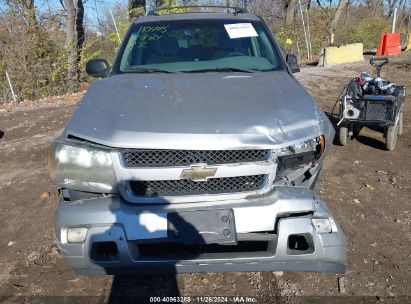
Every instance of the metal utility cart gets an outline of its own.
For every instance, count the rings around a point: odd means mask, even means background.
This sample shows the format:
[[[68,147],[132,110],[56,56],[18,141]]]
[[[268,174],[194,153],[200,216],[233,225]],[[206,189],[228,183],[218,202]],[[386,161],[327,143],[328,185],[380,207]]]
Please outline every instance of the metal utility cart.
[[[382,128],[384,133],[386,150],[392,151],[395,147],[397,139],[397,135],[402,135],[403,131],[403,113],[402,113],[405,97],[405,86],[395,86],[390,95],[377,90],[371,94],[364,92],[360,82],[360,78],[353,78],[350,82],[344,95],[339,98],[339,121],[337,125],[339,130],[339,140],[342,146],[346,146],[354,138],[358,136],[363,126],[376,126]],[[376,67],[377,76],[374,80],[378,79],[381,81],[380,75],[382,67],[389,62],[388,57],[371,57],[370,64]]]

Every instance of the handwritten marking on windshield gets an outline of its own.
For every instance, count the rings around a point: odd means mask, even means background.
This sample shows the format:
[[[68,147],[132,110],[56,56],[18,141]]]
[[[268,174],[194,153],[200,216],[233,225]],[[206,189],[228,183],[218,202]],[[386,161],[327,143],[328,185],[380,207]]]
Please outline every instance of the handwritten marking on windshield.
[[[170,25],[163,25],[161,26],[142,26],[139,32],[139,35],[136,42],[136,47],[138,48],[142,48],[146,47],[148,41],[156,41],[161,39],[167,31],[169,26]]]

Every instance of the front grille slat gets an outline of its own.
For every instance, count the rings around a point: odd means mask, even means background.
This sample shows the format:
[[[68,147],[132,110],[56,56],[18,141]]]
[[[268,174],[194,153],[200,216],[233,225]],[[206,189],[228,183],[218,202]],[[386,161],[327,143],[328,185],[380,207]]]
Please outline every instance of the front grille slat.
[[[242,176],[222,178],[213,178],[206,181],[197,182],[185,179],[179,180],[138,181],[130,181],[129,183],[130,189],[135,196],[153,197],[164,196],[177,196],[192,195],[215,194],[246,192],[254,191],[262,189],[265,185],[266,175],[252,175],[250,176]]]
[[[121,155],[124,167],[131,168],[167,167],[168,166],[188,166],[197,163],[205,163],[210,165],[215,164],[240,163],[248,162],[265,161],[269,159],[270,155],[270,150],[178,150],[144,149],[133,149],[131,150],[125,150],[121,152]]]

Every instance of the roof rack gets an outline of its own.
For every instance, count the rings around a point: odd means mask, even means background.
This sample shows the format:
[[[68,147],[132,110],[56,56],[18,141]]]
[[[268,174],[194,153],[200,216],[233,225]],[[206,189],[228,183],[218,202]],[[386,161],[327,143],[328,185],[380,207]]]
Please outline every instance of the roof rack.
[[[234,6],[217,6],[212,5],[208,6],[182,6],[166,7],[155,9],[150,10],[147,14],[147,15],[151,15],[158,16],[160,11],[169,11],[180,9],[204,9],[211,8],[226,9],[228,13],[230,11],[228,10],[233,10],[233,14],[235,15],[247,13],[247,9],[245,8],[238,7]],[[204,13],[207,11],[199,11],[191,10],[193,11],[181,12],[177,12],[177,14],[194,13]]]

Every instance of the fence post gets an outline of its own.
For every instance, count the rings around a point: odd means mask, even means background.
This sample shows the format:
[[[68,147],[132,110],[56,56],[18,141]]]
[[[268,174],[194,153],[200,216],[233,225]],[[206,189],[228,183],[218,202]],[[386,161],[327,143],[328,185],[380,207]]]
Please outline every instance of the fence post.
[[[307,51],[307,60],[310,60],[310,52],[308,40],[306,29],[303,13],[302,9],[301,0],[299,0],[299,4],[300,12],[302,20],[303,27],[305,38],[306,45]]]
[[[6,76],[6,77],[8,81],[8,82],[15,104],[17,104],[17,99],[15,94],[14,91],[11,80],[7,71],[5,72]]]
[[[119,32],[117,26],[116,22],[111,9],[110,8],[110,12],[112,20],[114,24],[114,25],[117,35],[119,42],[121,45],[121,40]]]
[[[309,24],[309,20],[308,11],[307,7],[305,7],[306,18],[307,22],[307,32],[308,38],[309,52],[310,56],[309,60],[311,61],[312,59],[312,53],[311,36]]]
[[[393,16],[392,27],[392,33],[395,33],[396,24],[397,14],[397,8],[394,8]]]

